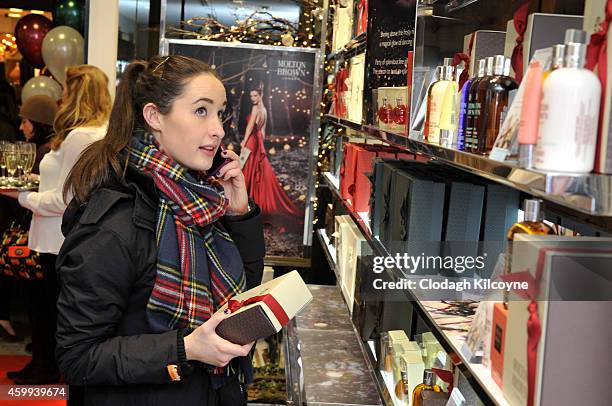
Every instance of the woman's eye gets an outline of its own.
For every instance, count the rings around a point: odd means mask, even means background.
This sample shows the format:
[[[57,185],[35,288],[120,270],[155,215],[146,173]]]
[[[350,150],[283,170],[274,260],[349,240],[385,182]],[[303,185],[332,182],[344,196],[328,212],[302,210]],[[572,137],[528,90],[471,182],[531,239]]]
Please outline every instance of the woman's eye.
[[[197,109],[196,110],[195,112],[197,116],[202,116],[200,117],[206,116],[207,112],[206,108],[202,107],[201,107]]]

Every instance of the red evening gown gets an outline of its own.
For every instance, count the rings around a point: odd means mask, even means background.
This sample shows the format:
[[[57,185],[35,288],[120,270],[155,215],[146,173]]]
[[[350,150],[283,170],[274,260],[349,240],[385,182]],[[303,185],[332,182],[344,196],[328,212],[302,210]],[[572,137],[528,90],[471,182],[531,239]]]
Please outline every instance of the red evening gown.
[[[243,168],[248,194],[259,206],[264,217],[264,222],[272,225],[283,231],[300,231],[303,224],[303,211],[297,207],[281,187],[266,153],[260,124],[255,123],[253,131],[244,146],[251,151]],[[247,122],[251,119],[249,115]]]

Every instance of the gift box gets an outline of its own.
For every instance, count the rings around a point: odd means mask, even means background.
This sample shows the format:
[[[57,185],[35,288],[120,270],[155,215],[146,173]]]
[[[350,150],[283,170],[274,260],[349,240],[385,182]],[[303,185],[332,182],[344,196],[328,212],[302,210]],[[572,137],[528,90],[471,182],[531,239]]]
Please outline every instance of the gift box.
[[[599,65],[602,61],[597,60],[597,67],[596,71],[600,78],[605,78],[606,86],[602,95],[602,102],[600,112],[601,117],[600,121],[596,154],[595,167],[595,172],[607,174],[612,174],[612,92],[610,89],[610,83],[612,80],[612,52],[610,44],[612,44],[612,29],[608,29],[607,36],[607,48],[606,55],[603,56],[607,64],[607,68],[605,72],[601,71]],[[605,19],[605,13],[607,0],[586,0],[585,4],[584,19],[584,30],[589,34],[595,34],[600,35],[601,24]]]
[[[358,123],[362,123],[363,113],[363,98],[364,88],[365,66],[365,54],[360,54],[350,59],[350,70],[349,77],[347,81],[347,85],[348,89],[347,93],[347,110],[348,120]]]
[[[351,315],[353,311],[355,288],[355,282],[357,263],[357,259],[362,253],[362,245],[367,242],[353,221],[349,221],[347,227],[340,228],[340,239],[342,240],[340,256],[344,264],[341,280],[341,289]]]
[[[233,343],[243,345],[265,338],[278,332],[303,309],[312,301],[313,297],[297,270],[291,272],[233,297],[216,312],[221,313],[229,308],[232,314],[222,321],[216,328],[216,333],[221,337]]]
[[[376,95],[376,103],[377,109],[375,122],[378,127],[385,130],[392,131],[402,134],[407,134],[407,128],[409,120],[409,88],[405,86],[400,87],[378,87]]]
[[[470,56],[469,73],[469,77],[474,77],[478,73],[477,70],[478,61],[487,57],[503,54],[506,37],[506,33],[502,31],[483,30],[479,30],[467,35],[464,38],[464,52]],[[472,35],[474,36],[471,52],[469,55],[469,45]]]
[[[336,261],[339,280],[338,283],[341,284],[344,277],[345,271],[347,264],[346,259],[346,255],[348,251],[345,245],[348,243],[346,239],[348,235],[347,229],[353,225],[353,221],[349,215],[341,215],[335,217],[335,231],[333,235],[335,240],[336,256]]]
[[[612,268],[612,238],[544,236],[516,234],[513,242],[512,273],[503,278],[507,281],[527,282],[529,289],[510,291],[505,341],[510,344],[504,347],[503,376],[503,391],[508,404],[512,406],[553,405],[600,405],[609,404],[609,394],[603,389],[609,386],[609,378],[612,374],[612,363],[608,362],[609,344],[612,340],[612,329],[607,328],[612,317],[612,288],[609,276]]]
[[[335,11],[333,23],[333,30],[332,47],[333,51],[337,51],[343,48],[352,38],[353,16],[353,1],[348,1],[339,2],[335,8]]]

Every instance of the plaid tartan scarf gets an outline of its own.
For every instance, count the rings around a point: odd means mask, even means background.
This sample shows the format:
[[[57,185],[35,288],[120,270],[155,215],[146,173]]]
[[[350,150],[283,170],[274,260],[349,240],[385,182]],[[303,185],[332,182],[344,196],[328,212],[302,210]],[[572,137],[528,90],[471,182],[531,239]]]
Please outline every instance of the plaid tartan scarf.
[[[146,309],[150,326],[158,333],[180,328],[194,329],[210,318],[214,312],[233,296],[245,290],[246,280],[242,261],[238,250],[230,236],[214,223],[226,212],[228,202],[222,186],[213,178],[198,179],[186,169],[161,152],[152,136],[143,133],[134,135],[127,149],[130,163],[151,175],[160,194],[156,235],[158,251],[156,281]]]

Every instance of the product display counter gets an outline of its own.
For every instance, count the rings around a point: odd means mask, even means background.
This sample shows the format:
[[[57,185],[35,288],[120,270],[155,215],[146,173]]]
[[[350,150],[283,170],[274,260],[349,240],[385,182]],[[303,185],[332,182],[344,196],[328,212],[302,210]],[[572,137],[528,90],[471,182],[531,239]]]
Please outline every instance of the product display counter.
[[[415,304],[414,309],[420,317],[427,325],[446,352],[456,354],[460,361],[457,366],[466,378],[473,390],[473,394],[486,404],[504,406],[508,404],[504,398],[502,391],[491,377],[490,369],[482,365],[469,362],[461,351],[462,347],[474,316],[457,316],[449,317],[443,314],[439,314],[435,311],[443,306],[442,302],[420,301],[409,291],[405,291],[409,298]],[[387,255],[385,249],[379,241],[371,235],[367,213],[355,213],[347,210],[376,254]],[[383,372],[376,371],[375,375],[382,386],[382,395],[386,405],[392,405],[399,404],[393,395],[392,378]],[[331,267],[339,280],[335,259],[335,248],[331,243],[324,229],[319,229],[317,235]],[[332,193],[337,200],[344,203],[340,195],[339,180],[330,173],[324,173],[323,178]],[[376,359],[374,343],[370,342],[366,349],[366,356],[370,359],[372,364],[376,364]],[[392,280],[400,279],[399,272],[389,276]]]
[[[382,405],[373,374],[373,370],[364,357],[363,349],[352,325],[348,310],[337,287],[330,286],[308,285],[314,299],[284,330],[284,340],[286,348],[286,368],[288,395],[288,404],[299,405]]]

